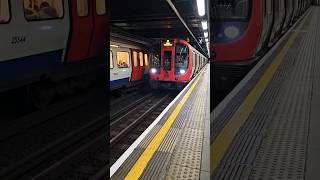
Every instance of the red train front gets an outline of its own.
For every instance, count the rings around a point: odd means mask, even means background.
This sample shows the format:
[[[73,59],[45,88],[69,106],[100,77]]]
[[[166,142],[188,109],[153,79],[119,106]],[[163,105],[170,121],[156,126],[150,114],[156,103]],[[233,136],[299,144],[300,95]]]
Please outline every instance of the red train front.
[[[222,0],[214,0],[212,4],[213,13],[212,18],[212,36],[211,49],[213,56],[212,67],[211,69],[214,75],[210,81],[214,83],[215,90],[222,92],[233,87],[251,68],[283,35],[296,21],[310,5],[311,1],[309,0]]]
[[[150,78],[150,84],[153,89],[157,89],[163,87],[169,89],[182,89],[201,69],[207,62],[207,58],[200,53],[184,40],[175,39],[173,40],[166,40],[161,43],[161,52],[160,59],[154,57],[151,61]]]

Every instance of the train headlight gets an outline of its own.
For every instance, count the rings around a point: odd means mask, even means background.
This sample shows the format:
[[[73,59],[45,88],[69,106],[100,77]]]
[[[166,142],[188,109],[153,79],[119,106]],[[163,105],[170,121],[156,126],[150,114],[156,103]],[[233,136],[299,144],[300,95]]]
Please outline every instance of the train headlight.
[[[180,69],[180,74],[185,74],[186,71],[184,69]]]
[[[239,28],[235,26],[228,26],[230,27],[226,27],[224,31],[225,36],[231,39],[233,39],[239,36],[240,32]]]
[[[154,68],[150,68],[152,69],[150,70],[152,74],[154,74],[158,71]]]

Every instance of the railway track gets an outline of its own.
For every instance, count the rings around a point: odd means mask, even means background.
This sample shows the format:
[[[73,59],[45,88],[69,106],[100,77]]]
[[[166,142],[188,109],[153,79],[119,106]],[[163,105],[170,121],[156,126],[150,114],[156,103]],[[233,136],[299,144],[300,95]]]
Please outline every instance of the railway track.
[[[94,180],[105,179],[109,170],[109,166],[108,162],[110,157],[108,151],[107,139],[108,133],[104,127],[99,131],[94,131],[98,135],[93,138],[91,138],[75,148],[73,147],[74,150],[69,153],[66,153],[62,158],[46,168],[36,175],[31,177],[34,179],[87,179]],[[140,98],[116,112],[127,112],[120,116],[119,113],[115,113],[111,118],[112,119],[110,129],[119,131],[116,136],[111,136],[111,147],[116,147],[119,143],[123,143],[125,141],[129,144],[131,142],[126,140],[126,134],[141,134],[142,129],[146,129],[153,121],[171,101],[174,96],[170,95],[159,95],[151,93]],[[121,128],[125,122],[126,128]]]
[[[176,96],[173,94],[159,95],[153,94],[148,96],[148,100],[144,101],[138,105],[136,105],[124,114],[121,116],[116,118],[112,118],[112,122],[110,124],[110,140],[111,152],[110,164],[113,164],[125,151],[142,133],[158,116],[168,105],[174,98]]]
[[[92,132],[98,132],[101,128],[105,134],[106,120],[107,115],[105,109],[107,102],[99,100],[90,95],[87,96],[83,94],[63,102],[60,102],[43,110],[36,111],[19,118],[8,124],[3,120],[1,129],[6,129],[0,132],[0,179],[31,179],[32,175],[38,173],[47,166],[64,156],[68,149],[77,148],[82,141],[89,137],[94,138]]]
[[[78,108],[88,102],[88,100],[91,95],[89,94],[83,94],[76,96],[69,99],[65,101],[59,102],[51,105],[45,109],[35,111],[15,119],[3,121],[1,126],[0,129],[0,141],[4,141],[4,140],[24,131],[40,124],[46,123],[46,121],[49,121],[57,117],[67,113],[77,108]]]
[[[58,179],[56,180],[65,179],[96,179],[97,175],[102,168],[108,167],[107,164],[109,158],[108,153],[107,137],[107,133],[105,125],[104,125],[94,131],[90,131],[90,135],[86,134],[91,138],[82,138],[81,142],[72,145],[69,151],[67,147],[62,154],[62,158],[43,169],[39,172],[29,177],[34,180],[51,179]]]
[[[94,180],[99,179],[104,179],[107,174],[109,169],[108,162],[109,161],[107,133],[106,128],[102,128],[96,137],[89,140],[72,149],[76,149],[65,155],[58,161],[49,166],[36,175],[31,177],[33,179],[90,179]],[[168,100],[171,98],[167,95],[159,95],[151,93],[137,99],[133,102],[124,107],[123,106],[121,110],[115,111],[111,117],[112,121],[111,129],[117,127],[121,124],[126,120],[125,118],[134,114],[140,118],[140,120],[134,122],[137,126],[140,122],[141,118],[146,118],[146,115],[151,113],[156,110],[161,111],[159,110],[165,108],[168,103],[162,105],[165,101],[172,102]],[[132,128],[127,128],[125,133],[129,133]],[[129,126],[133,128],[133,123],[131,120]],[[135,113],[140,113],[145,110],[147,110],[146,112],[138,115]],[[149,121],[151,122],[156,116],[152,116]],[[119,114],[124,113],[122,116]],[[149,105],[153,105],[150,108]]]
[[[109,140],[107,140],[108,134],[106,124],[106,119],[109,114],[105,113],[98,115],[98,110],[95,110],[96,118],[90,118],[79,114],[77,122],[82,121],[82,125],[72,129],[63,129],[64,133],[60,132],[62,126],[68,124],[66,120],[61,126],[61,116],[59,121],[60,125],[56,126],[51,121],[46,121],[45,125],[41,125],[30,129],[26,128],[23,134],[15,133],[14,137],[8,137],[11,142],[0,142],[0,145],[5,145],[9,146],[0,151],[1,160],[6,155],[10,157],[17,156],[14,158],[8,158],[6,163],[0,164],[0,179],[83,179],[104,179],[108,173],[110,160],[108,146]],[[126,149],[119,150],[119,146],[129,146],[135,139],[131,137],[138,137],[154,120],[171,101],[175,96],[172,94],[167,95],[156,93],[151,93],[143,96],[135,96],[134,101],[130,99],[130,103],[119,101],[113,104],[116,107],[122,107],[121,109],[112,111],[111,124],[110,129],[119,132],[111,136],[111,141],[112,151],[117,151],[118,155],[123,153]],[[112,163],[118,156],[112,152]],[[83,112],[85,108],[81,109],[76,108],[78,113]],[[49,141],[45,144],[36,141]],[[119,105],[119,103],[127,103],[126,106]],[[10,148],[18,150],[9,152]],[[69,117],[74,117],[71,111]],[[55,135],[60,133],[60,136],[53,136]],[[35,141],[30,141],[31,138]]]
[[[22,158],[16,158],[17,161],[9,163],[9,165],[1,168],[0,173],[0,179],[15,179],[20,178],[31,177],[39,171],[42,171],[42,168],[49,166],[58,159],[67,156],[66,153],[70,152],[88,141],[90,141],[101,134],[106,138],[106,114],[103,114],[95,119],[84,125],[73,130],[63,136],[52,141],[44,146],[42,146],[37,149],[37,146],[33,147],[25,151],[21,148],[17,153],[14,149],[12,153],[6,152],[8,156],[8,154],[13,154],[9,156],[15,155]],[[23,148],[23,144],[22,140],[15,142],[20,144],[20,147]],[[40,138],[47,139],[46,134],[44,133],[42,137],[37,137]],[[28,139],[26,139],[27,145],[32,146],[32,145]],[[47,130],[51,131],[53,130],[47,129],[43,129],[43,131]],[[31,137],[28,134],[27,137]]]
[[[141,103],[147,100],[152,96],[152,93],[147,93],[149,94],[142,96],[141,94],[140,96],[138,95],[133,96],[131,100],[131,98],[129,98],[121,102],[120,102],[116,105],[117,104],[111,105],[110,117],[111,123],[110,121],[110,126],[112,126],[117,119],[136,107]]]

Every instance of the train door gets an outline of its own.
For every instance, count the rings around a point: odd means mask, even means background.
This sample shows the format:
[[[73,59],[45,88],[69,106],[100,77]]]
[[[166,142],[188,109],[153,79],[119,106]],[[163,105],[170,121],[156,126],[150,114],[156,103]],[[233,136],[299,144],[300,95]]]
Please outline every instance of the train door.
[[[136,49],[132,49],[132,66],[131,81],[135,81],[140,80],[140,68],[138,58],[138,50]]]
[[[201,56],[199,54],[198,59],[198,71],[200,71],[201,67]]]
[[[143,78],[147,78],[148,72],[149,74],[149,68],[150,70],[149,65],[149,57],[148,53],[144,53],[144,75],[142,76],[146,76]]]
[[[195,57],[195,73],[199,72],[198,71],[198,54],[196,54]]]
[[[91,43],[89,56],[92,57],[96,57],[102,54],[105,48],[106,41],[107,35],[107,28],[106,23],[107,25],[106,8],[106,0],[89,0],[92,4],[93,18],[93,30],[91,39]]]
[[[195,74],[195,57],[196,57],[194,52],[192,52],[192,78]]]
[[[194,73],[197,74],[197,59],[198,57],[196,53],[195,56],[194,62],[195,61]]]
[[[68,62],[75,62],[81,60],[86,59],[89,57],[89,53],[91,41],[91,37],[93,30],[93,24],[94,24],[92,16],[92,11],[89,10],[92,9],[92,3],[89,3],[89,0],[72,0],[70,1],[71,5],[71,29],[69,39],[69,43],[68,47],[67,58]]]
[[[190,67],[189,65],[190,53],[190,48],[185,44],[181,42],[177,42],[179,43],[176,43],[174,61],[174,75],[177,76],[186,75],[190,76],[191,71],[189,71]]]
[[[142,51],[140,51],[138,55],[139,55],[139,80],[141,80],[143,76],[145,70],[144,63],[144,56]]]
[[[200,69],[200,55],[198,53],[198,57],[197,61],[199,61],[197,63],[197,68],[199,73]]]
[[[163,79],[166,80],[170,80],[168,81],[174,80],[174,69],[173,64],[174,60],[173,49],[171,48],[163,48],[161,54],[162,59]]]
[[[274,1],[270,0],[263,0],[262,7],[262,13],[263,17],[262,24],[262,33],[258,47],[258,51],[262,53],[264,53],[264,52],[267,48],[269,40],[269,34],[271,34],[273,18],[272,3]]]

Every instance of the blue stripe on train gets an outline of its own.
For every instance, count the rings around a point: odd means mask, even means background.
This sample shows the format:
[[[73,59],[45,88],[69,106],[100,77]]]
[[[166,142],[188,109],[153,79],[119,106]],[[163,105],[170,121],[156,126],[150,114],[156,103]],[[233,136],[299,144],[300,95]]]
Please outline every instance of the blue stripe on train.
[[[63,51],[62,49],[54,51],[40,54],[24,57],[10,60],[2,62],[0,62],[0,79],[6,80],[7,81],[10,79],[24,79],[33,74],[35,74],[38,72],[45,72],[58,65],[61,64],[61,59]]]
[[[124,79],[113,80],[115,81],[110,81],[110,89],[114,89],[118,87],[124,86],[125,85],[129,82],[129,78],[122,78]]]

